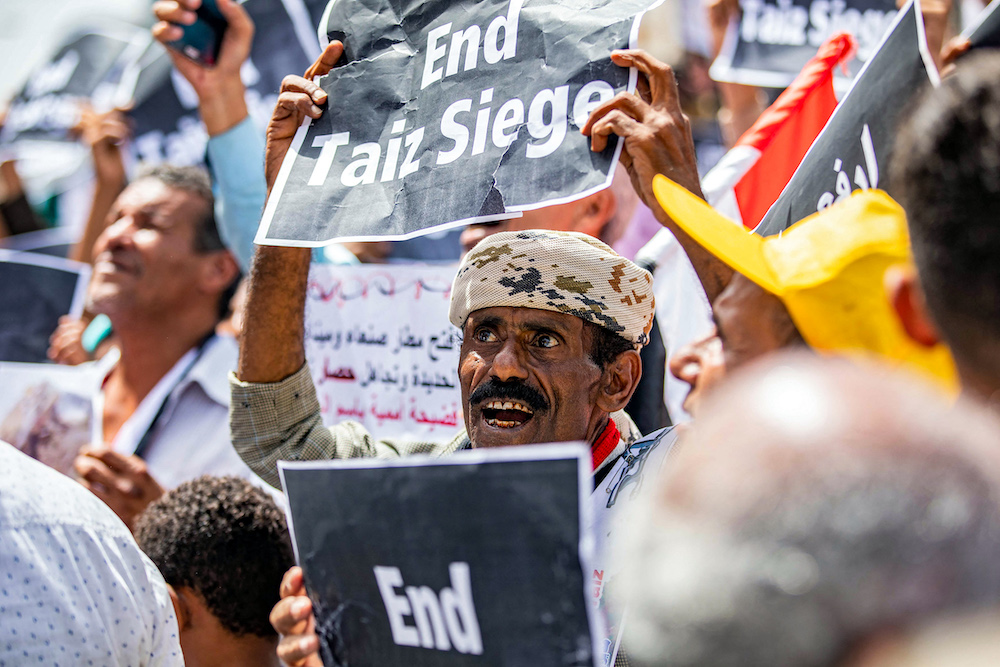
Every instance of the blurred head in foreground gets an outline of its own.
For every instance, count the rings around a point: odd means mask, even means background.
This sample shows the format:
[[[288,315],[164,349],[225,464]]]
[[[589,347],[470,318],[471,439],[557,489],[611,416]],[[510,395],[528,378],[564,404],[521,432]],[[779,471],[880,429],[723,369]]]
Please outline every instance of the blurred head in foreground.
[[[644,666],[702,665],[751,667],[847,665],[886,634],[941,614],[983,607],[1000,601],[1000,511],[997,501],[997,428],[993,421],[967,406],[947,407],[936,394],[874,368],[792,354],[749,367],[707,399],[704,412],[650,494],[637,507],[618,553],[620,574],[614,582],[617,599],[628,610],[625,643],[631,659]]]
[[[177,615],[181,645],[186,665],[277,665],[276,650],[278,637],[268,621],[270,611],[279,598],[279,586],[284,572],[295,563],[283,512],[268,494],[241,478],[204,476],[182,484],[153,503],[139,518],[135,531],[137,542],[161,572],[168,585]]]

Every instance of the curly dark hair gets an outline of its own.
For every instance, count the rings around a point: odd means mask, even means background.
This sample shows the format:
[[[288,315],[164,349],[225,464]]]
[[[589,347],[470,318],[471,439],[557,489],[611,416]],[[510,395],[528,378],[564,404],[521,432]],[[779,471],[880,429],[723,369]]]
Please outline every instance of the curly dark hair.
[[[238,636],[250,634],[267,638],[277,636],[268,619],[270,611],[279,599],[279,586],[283,575],[295,562],[283,512],[268,494],[241,478],[204,476],[182,484],[150,505],[137,522],[135,534],[138,544],[158,568],[168,584],[175,587],[184,586],[198,592],[226,630]]]

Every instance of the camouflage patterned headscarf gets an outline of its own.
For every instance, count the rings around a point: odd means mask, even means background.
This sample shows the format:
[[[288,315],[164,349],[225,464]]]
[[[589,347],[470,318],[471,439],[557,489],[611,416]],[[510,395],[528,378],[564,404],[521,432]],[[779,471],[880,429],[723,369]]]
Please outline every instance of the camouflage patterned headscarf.
[[[654,304],[651,275],[595,238],[579,233],[542,230],[497,233],[487,237],[465,256],[453,285],[449,316],[451,322],[460,329],[471,312],[485,308],[505,306],[533,308],[569,314],[601,326],[618,334],[639,348],[647,342],[652,323]]]

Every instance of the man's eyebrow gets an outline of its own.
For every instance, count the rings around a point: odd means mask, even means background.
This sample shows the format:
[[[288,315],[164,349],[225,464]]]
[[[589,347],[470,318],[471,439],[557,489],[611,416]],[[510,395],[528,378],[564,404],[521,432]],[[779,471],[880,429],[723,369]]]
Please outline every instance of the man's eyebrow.
[[[489,315],[491,316],[486,316],[481,319],[477,321],[473,320],[473,324],[478,327],[479,326],[498,327],[502,324],[504,320],[500,317],[495,315]]]

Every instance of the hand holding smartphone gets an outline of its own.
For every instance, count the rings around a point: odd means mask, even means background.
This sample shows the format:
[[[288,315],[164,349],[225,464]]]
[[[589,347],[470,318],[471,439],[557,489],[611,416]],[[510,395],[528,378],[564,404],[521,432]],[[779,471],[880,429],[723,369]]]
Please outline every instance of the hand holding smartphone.
[[[201,4],[195,12],[197,19],[192,25],[178,25],[183,31],[182,38],[168,43],[168,46],[190,59],[204,66],[214,66],[218,58],[220,48],[228,23],[217,7],[216,0],[202,0]]]

